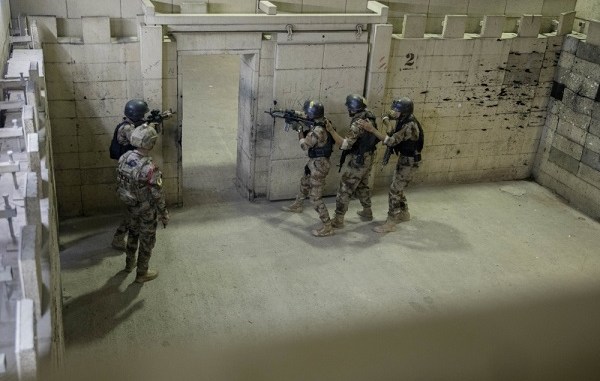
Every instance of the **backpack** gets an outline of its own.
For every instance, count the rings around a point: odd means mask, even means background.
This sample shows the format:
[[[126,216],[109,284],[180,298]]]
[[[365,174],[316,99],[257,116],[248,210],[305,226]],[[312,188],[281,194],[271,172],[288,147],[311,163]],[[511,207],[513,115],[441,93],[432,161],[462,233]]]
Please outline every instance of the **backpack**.
[[[114,133],[111,142],[109,149],[109,154],[111,159],[117,160],[126,152],[136,148],[130,144],[124,145],[119,144],[118,139],[118,132],[120,128],[124,125],[128,123],[127,121],[123,121],[115,127]]]

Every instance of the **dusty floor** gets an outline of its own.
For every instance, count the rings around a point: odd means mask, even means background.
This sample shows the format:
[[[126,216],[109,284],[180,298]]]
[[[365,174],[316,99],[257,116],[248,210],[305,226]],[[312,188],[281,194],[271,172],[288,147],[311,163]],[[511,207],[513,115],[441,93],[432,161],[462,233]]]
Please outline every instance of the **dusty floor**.
[[[374,222],[361,222],[355,212],[360,205],[352,200],[345,228],[326,238],[311,237],[310,229],[319,225],[316,213],[310,206],[301,214],[289,214],[279,209],[288,202],[248,202],[235,192],[235,131],[227,127],[235,121],[204,119],[198,135],[184,138],[185,207],[171,210],[172,223],[160,231],[150,266],[161,272],[157,280],[141,285],[133,283],[134,275],[123,273],[124,255],[109,246],[119,215],[63,221],[61,228],[64,323],[68,354],[121,356],[141,348],[158,350],[193,343],[206,347],[250,343],[266,343],[283,339],[335,334],[388,322],[412,321],[508,303],[528,303],[572,290],[600,289],[600,224],[565,204],[551,192],[534,183],[525,181],[430,187],[411,187],[407,193],[413,219],[387,235],[372,233],[371,228],[385,219],[388,197],[385,189],[377,190],[373,196]],[[237,82],[210,84],[218,76],[208,75],[197,85],[208,92],[209,86],[230,86],[231,104],[235,104]],[[201,160],[185,149],[187,143],[200,146]],[[207,115],[199,107],[183,118],[200,118]],[[235,61],[217,56],[218,66],[237,65]],[[190,63],[188,73],[199,73],[202,66]],[[335,198],[325,200],[330,211],[334,210]],[[204,98],[198,104],[210,106],[211,97]]]

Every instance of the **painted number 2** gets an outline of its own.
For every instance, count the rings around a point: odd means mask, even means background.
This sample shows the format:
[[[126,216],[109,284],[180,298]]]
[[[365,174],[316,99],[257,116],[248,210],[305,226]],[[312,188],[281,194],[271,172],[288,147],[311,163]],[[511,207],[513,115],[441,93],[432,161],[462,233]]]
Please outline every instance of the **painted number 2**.
[[[409,54],[406,54],[407,62],[406,60],[405,66],[410,66],[414,65],[415,54],[411,53],[407,53]]]

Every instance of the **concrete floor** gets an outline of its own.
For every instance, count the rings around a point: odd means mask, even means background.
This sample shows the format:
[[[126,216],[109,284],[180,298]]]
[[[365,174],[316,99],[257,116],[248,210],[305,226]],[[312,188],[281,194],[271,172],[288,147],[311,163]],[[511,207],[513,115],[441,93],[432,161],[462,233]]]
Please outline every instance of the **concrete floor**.
[[[97,358],[126,355],[138,350],[164,350],[192,344],[207,348],[257,345],[311,337],[329,336],[389,322],[412,322],[508,304],[529,304],[570,290],[600,290],[600,224],[565,204],[551,192],[533,182],[524,181],[410,188],[407,193],[413,219],[401,225],[397,232],[379,236],[370,229],[386,218],[387,190],[376,190],[373,199],[375,222],[361,222],[355,212],[360,207],[357,200],[352,201],[347,217],[347,226],[331,237],[314,238],[309,230],[319,225],[317,215],[309,206],[303,214],[289,214],[279,209],[288,202],[248,202],[235,193],[235,121],[224,119],[203,120],[195,136],[184,139],[185,206],[171,211],[171,225],[158,231],[151,267],[161,271],[157,280],[141,285],[133,283],[134,275],[122,272],[125,256],[109,247],[118,216],[72,219],[61,223],[62,277],[64,292],[64,324],[68,355]],[[237,62],[214,56],[223,64],[204,66],[202,77],[215,80],[214,87],[232,86],[227,105],[237,97],[237,83],[217,81],[228,77],[216,69],[235,66]],[[185,148],[193,138],[203,155],[197,157]],[[186,75],[200,75],[196,61],[190,60]],[[330,211],[334,210],[335,198],[325,200]],[[199,78],[198,92],[208,83]],[[254,379],[249,376],[222,379]],[[336,377],[318,377],[305,379],[332,379]]]

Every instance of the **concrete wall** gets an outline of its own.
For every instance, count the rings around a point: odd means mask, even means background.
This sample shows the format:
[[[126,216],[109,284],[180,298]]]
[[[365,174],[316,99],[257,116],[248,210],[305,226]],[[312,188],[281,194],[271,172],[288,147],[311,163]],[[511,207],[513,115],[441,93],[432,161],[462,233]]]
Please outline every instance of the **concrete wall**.
[[[596,0],[578,0],[575,8],[578,17],[583,17],[581,18],[600,20],[600,3]]]
[[[386,87],[385,104],[389,106],[393,97],[410,96],[415,103],[415,114],[423,124],[425,136],[422,166],[414,181],[432,183],[463,182],[491,180],[524,179],[530,176],[545,119],[547,103],[563,37],[520,38],[506,33],[502,39],[488,38],[443,40],[437,38],[405,39],[394,36]],[[376,171],[375,185],[385,186],[390,183],[394,165],[389,165],[383,172]]]
[[[10,8],[7,0],[0,0],[0,41],[2,41],[0,48],[0,63],[1,61],[0,69],[3,69],[8,55],[8,51],[9,45],[8,40],[9,32]],[[1,71],[4,72],[4,70]]]
[[[547,118],[536,170],[536,180],[543,185],[555,191],[575,206],[594,218],[600,218],[600,93],[599,89],[600,77],[600,46],[595,46],[570,35],[566,39],[561,55],[554,88]]]

